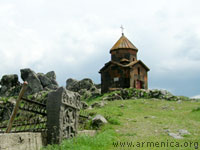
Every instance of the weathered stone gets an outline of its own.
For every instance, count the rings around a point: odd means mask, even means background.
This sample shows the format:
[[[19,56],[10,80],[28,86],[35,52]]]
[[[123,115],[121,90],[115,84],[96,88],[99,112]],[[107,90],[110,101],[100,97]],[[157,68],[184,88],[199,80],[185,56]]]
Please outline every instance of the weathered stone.
[[[92,96],[90,91],[86,90],[83,95],[82,94],[83,99],[87,99],[91,97]]]
[[[1,82],[0,80],[1,86],[6,86],[8,88],[15,86],[18,86],[19,85],[18,76],[17,74],[12,74],[10,75],[4,75],[1,80]]]
[[[168,133],[168,135],[176,139],[183,139],[183,137],[178,134],[174,133]]]
[[[89,106],[86,102],[82,101],[81,100],[82,108],[83,109],[87,109]]]
[[[70,78],[68,80],[67,78],[66,85],[66,89],[67,89],[71,91],[77,92],[84,97],[82,98],[85,99],[86,99],[90,97],[95,97],[100,95],[101,93],[100,89],[97,89],[95,85],[91,79],[87,78],[83,79],[80,81]]]
[[[190,135],[190,131],[189,133],[188,131],[184,129],[181,129],[179,130],[178,131],[181,136],[187,135]]]
[[[172,130],[169,129],[165,129],[164,132],[168,133]]]
[[[124,107],[124,104],[122,104],[118,107]]]
[[[80,135],[89,136],[95,136],[97,132],[96,130],[84,130],[82,131],[78,131],[79,136]]]
[[[54,71],[51,71],[47,73],[46,74],[45,76],[52,80],[56,80],[56,75]]]
[[[88,78],[86,78],[84,79],[80,81],[79,80],[80,89],[83,89],[90,90],[94,84],[92,80]]]
[[[13,74],[9,75],[4,75],[1,80],[0,83],[1,83],[0,94],[2,96],[6,96],[6,97],[10,96],[14,96],[19,94],[18,93],[20,90],[20,82],[18,80],[18,76],[16,74]]]
[[[24,133],[8,133],[0,134],[0,149],[3,150],[38,150],[45,146],[46,144],[46,135],[43,133],[36,133],[26,132]]]
[[[52,84],[51,80],[46,76],[42,73],[38,73],[37,76],[40,80],[41,83],[43,87],[47,87],[48,85]]]
[[[56,77],[53,75],[52,76],[48,75],[47,76],[48,72],[45,76],[43,73],[38,73],[37,75],[40,80],[41,84],[42,84],[43,88],[46,88],[54,90],[58,88],[58,84],[54,78]]]
[[[47,105],[47,127],[48,143],[59,143],[64,139],[70,138],[75,136],[77,134],[78,118],[78,112],[81,107],[80,96],[79,94],[75,92],[69,91],[62,87],[61,87],[54,91],[53,91],[48,94]]]
[[[99,101],[101,102],[96,102],[91,105],[92,108],[96,108],[95,107],[99,108],[104,107],[107,103],[104,101]]]
[[[91,94],[92,97],[96,97],[100,95],[101,95],[101,90],[96,88],[97,87],[93,86],[90,88]]]
[[[72,91],[77,92],[81,89],[80,88],[78,84],[78,81],[74,79],[70,78],[68,80],[67,78],[66,85],[66,89]]]
[[[14,107],[14,102],[9,102],[12,100],[10,100],[5,103],[2,101],[1,100],[0,107],[1,105],[0,110],[0,123],[2,121],[9,120],[10,117],[13,109]]]
[[[101,84],[94,84],[94,85],[97,89],[101,89]]]
[[[101,115],[96,115],[92,120],[92,125],[96,127],[99,127],[107,123],[107,120]]]
[[[27,89],[26,94],[31,94],[36,93],[43,90],[43,88],[40,81],[35,72],[28,68],[24,69],[22,69],[20,70],[21,74],[21,77],[23,81],[27,81],[28,82],[28,86]]]

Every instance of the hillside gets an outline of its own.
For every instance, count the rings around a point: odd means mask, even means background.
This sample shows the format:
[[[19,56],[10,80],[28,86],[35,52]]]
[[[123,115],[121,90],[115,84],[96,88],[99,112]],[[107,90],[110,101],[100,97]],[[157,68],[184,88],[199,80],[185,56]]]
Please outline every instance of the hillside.
[[[110,150],[121,149],[125,150],[140,149],[144,150],[155,149],[165,149],[169,150],[174,149],[178,149],[187,150],[194,149],[200,146],[199,140],[200,132],[200,100],[179,100],[177,101],[173,100],[169,100],[150,98],[134,98],[123,100],[106,101],[105,106],[101,107],[97,107],[90,109],[84,111],[93,116],[99,114],[103,115],[109,122],[98,129],[98,133],[93,137],[81,135],[71,140],[65,141],[60,145],[49,146],[43,149],[48,150],[60,149],[62,150],[66,149],[77,150]],[[87,102],[91,104],[102,99],[108,95],[104,95],[93,99],[88,99]],[[91,120],[83,127],[86,129],[94,129],[91,125]],[[176,139],[173,137],[171,137],[175,135],[181,139]]]

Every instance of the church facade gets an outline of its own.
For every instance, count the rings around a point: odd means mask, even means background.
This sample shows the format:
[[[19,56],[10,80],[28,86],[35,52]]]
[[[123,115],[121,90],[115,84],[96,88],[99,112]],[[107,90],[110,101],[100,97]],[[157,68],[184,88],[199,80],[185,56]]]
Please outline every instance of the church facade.
[[[114,45],[110,50],[111,58],[111,60],[104,65],[100,70],[99,72],[101,75],[101,92],[104,93],[121,88],[128,88],[147,89],[148,87],[148,76],[147,74],[150,69],[140,60],[137,59],[137,55],[138,49],[125,37],[123,33],[122,32],[122,36],[120,38]]]

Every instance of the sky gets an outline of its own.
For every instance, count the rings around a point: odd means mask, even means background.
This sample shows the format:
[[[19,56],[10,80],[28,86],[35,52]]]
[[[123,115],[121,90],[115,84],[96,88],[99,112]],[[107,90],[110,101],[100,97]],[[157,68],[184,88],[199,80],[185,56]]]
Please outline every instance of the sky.
[[[91,0],[11,0],[0,0],[0,77],[6,74],[18,74],[20,77],[20,69],[25,68],[30,68],[36,72],[41,72],[46,73],[52,70],[56,71],[57,80],[61,86],[65,86],[67,78],[72,78],[80,80],[84,78],[90,78],[96,83],[100,83],[100,75],[98,72],[110,59],[110,55],[109,51],[116,41],[120,38],[121,34],[120,26],[123,25],[125,29],[124,32],[125,36],[139,49],[138,54],[138,59],[142,60],[150,69],[148,76],[150,89],[166,89],[176,95],[182,95],[191,97],[200,95],[200,8],[200,0],[103,0],[99,1]]]

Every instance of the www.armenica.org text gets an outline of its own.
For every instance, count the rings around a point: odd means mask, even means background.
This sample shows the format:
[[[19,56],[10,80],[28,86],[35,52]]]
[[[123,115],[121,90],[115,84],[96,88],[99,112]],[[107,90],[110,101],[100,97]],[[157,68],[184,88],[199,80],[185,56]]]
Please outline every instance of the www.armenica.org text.
[[[186,142],[185,140],[185,142],[169,141],[168,140],[164,142],[121,142],[119,141],[113,142],[113,147],[117,149],[121,149],[126,148],[127,150],[131,150],[131,148],[142,148],[146,147],[151,148],[168,148],[166,147],[171,148],[169,147],[174,148],[189,148],[198,149],[199,147],[200,140],[199,142],[194,142],[190,141]]]

